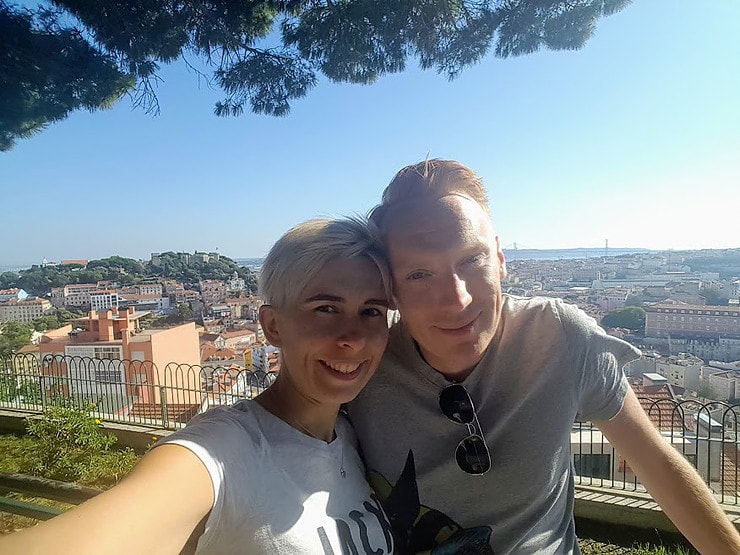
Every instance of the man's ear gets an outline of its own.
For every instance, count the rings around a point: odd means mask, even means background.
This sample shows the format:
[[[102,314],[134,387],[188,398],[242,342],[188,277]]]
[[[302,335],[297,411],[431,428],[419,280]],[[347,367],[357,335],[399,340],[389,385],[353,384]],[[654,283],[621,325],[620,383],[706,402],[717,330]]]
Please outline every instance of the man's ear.
[[[500,246],[499,236],[498,235],[495,237],[496,251],[496,255],[498,259],[499,263],[499,278],[502,280],[506,278],[508,272],[506,266],[505,256]]]
[[[265,337],[270,344],[277,347],[281,347],[281,344],[277,314],[273,306],[269,305],[262,305],[259,309],[259,320]]]

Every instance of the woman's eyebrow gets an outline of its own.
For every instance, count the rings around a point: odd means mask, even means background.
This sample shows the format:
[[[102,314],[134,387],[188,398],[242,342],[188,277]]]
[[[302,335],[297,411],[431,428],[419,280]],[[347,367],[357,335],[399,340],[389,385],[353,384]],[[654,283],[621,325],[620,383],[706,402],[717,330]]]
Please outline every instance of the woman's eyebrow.
[[[344,302],[345,300],[343,297],[321,293],[308,297],[304,302],[326,301],[329,302]]]

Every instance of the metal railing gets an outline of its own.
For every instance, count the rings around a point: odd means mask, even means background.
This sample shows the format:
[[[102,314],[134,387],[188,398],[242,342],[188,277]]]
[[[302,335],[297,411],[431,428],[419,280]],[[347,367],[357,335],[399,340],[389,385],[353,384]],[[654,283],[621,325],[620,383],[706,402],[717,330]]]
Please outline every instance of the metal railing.
[[[276,380],[273,372],[252,371],[236,367],[218,367],[168,363],[162,370],[150,361],[138,361],[57,355],[13,355],[6,358],[0,358],[0,409],[36,413],[42,413],[47,405],[71,402],[77,405],[90,407],[92,415],[104,421],[137,425],[157,429],[175,429],[183,426],[193,416],[215,405],[229,405],[241,399],[255,397]]]
[[[738,422],[740,418],[740,406],[732,406],[722,402],[710,402],[702,403],[696,400],[652,399],[640,398],[642,405],[665,439],[693,465],[721,503],[732,505],[740,505],[740,438],[738,434]],[[597,428],[590,423],[575,423],[571,435],[571,449],[576,476],[581,484],[635,491],[646,491],[629,465],[619,454]]]
[[[263,391],[274,381],[276,374],[233,367],[212,367],[169,363],[161,370],[151,362],[50,355],[39,357],[32,355],[14,355],[0,359],[0,409],[40,413],[50,404],[69,401],[90,407],[94,416],[104,421],[131,424],[156,429],[178,429],[195,415],[217,405],[228,405],[245,398],[251,398]],[[740,505],[740,435],[738,431],[740,407],[718,402],[700,403],[695,400],[641,399],[643,406],[666,440],[692,463],[722,503]],[[645,491],[628,463],[615,451],[597,428],[588,423],[574,423],[571,435],[571,450],[576,477],[581,484],[635,491]]]

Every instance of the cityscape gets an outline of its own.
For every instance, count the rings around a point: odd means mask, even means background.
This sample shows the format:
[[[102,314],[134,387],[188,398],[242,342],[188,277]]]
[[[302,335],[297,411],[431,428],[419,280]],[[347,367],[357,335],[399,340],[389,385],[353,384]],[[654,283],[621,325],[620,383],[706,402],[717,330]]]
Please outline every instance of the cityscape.
[[[153,253],[147,262],[115,257],[100,261],[75,260],[45,261],[22,271],[0,273],[0,322],[24,325],[33,330],[24,345],[17,345],[16,353],[100,357],[127,360],[149,360],[164,367],[169,362],[207,367],[224,366],[268,373],[280,370],[277,350],[265,343],[258,321],[257,279],[261,258],[232,260],[215,252]],[[613,334],[643,349],[643,358],[629,369],[636,377],[646,373],[662,374],[680,393],[691,392],[713,400],[735,403],[740,393],[740,249],[652,252],[644,249],[621,249],[610,252],[607,245],[604,249],[576,249],[548,251],[507,250],[508,276],[502,284],[505,294],[556,297],[580,307]],[[170,358],[161,358],[155,345]],[[170,340],[178,349],[165,346]],[[125,328],[134,343],[126,339]]]
[[[258,320],[257,282],[261,265],[259,258],[233,260],[216,252],[153,252],[148,261],[113,257],[105,259],[48,261],[17,272],[0,272],[0,360],[6,368],[0,378],[0,408],[35,412],[61,399],[90,407],[92,417],[109,425],[123,424],[165,435],[184,426],[195,414],[264,392],[280,371],[280,351],[267,343]],[[577,305],[612,334],[640,348],[643,356],[624,367],[629,383],[656,428],[692,464],[720,502],[735,507],[740,489],[740,466],[736,411],[740,394],[740,248],[681,251],[615,250],[508,251],[507,274],[501,285],[507,295],[552,297]],[[605,487],[644,495],[645,489],[627,461],[610,444],[607,438],[588,422],[574,422],[569,443],[578,487]]]

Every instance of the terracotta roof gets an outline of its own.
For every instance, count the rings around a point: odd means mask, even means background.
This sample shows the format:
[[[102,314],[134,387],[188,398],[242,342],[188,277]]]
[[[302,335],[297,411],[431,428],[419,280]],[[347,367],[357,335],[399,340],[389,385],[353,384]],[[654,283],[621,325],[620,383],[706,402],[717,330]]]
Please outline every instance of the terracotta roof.
[[[230,331],[222,333],[221,336],[227,339],[244,336],[256,336],[255,332],[251,330],[236,330],[234,331]]]
[[[631,386],[639,400],[641,405],[655,426],[662,431],[673,431],[677,433],[685,431],[687,425],[682,416],[682,412],[678,407],[678,402],[675,398],[671,386],[666,384],[645,386],[638,383],[630,383]]]

